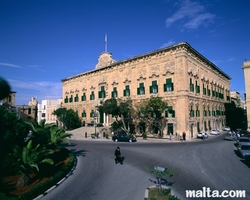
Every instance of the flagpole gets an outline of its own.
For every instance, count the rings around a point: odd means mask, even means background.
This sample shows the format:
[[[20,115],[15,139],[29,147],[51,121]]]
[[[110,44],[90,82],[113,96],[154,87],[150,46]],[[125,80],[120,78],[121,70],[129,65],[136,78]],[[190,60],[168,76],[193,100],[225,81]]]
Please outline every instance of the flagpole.
[[[107,52],[107,33],[105,36],[105,52]]]

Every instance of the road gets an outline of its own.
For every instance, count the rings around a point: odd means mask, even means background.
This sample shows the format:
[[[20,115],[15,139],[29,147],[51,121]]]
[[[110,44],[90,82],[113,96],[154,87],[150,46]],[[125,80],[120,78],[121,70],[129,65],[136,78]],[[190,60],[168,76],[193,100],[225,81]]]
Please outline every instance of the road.
[[[172,188],[175,195],[182,199],[187,199],[185,190],[202,190],[202,187],[208,187],[212,190],[218,190],[221,192],[224,190],[246,190],[246,199],[250,199],[250,177],[249,168],[235,153],[236,148],[233,141],[227,141],[223,140],[224,134],[217,136],[211,136],[207,141],[198,140],[195,142],[152,142],[149,140],[145,141],[141,140],[135,143],[116,143],[109,140],[105,141],[91,140],[73,140],[68,148],[77,155],[77,165],[72,175],[67,178],[63,183],[43,197],[42,200],[72,199],[77,200],[140,200],[144,199],[145,189],[150,186],[155,185],[157,181],[155,177],[145,170],[145,167],[153,168],[155,166],[167,167],[171,170],[176,170],[175,176],[167,179],[167,183]],[[115,164],[114,159],[114,151],[117,146],[121,147],[121,153],[125,156],[124,165]],[[231,200],[234,198],[222,198]],[[205,198],[199,198],[204,200]]]

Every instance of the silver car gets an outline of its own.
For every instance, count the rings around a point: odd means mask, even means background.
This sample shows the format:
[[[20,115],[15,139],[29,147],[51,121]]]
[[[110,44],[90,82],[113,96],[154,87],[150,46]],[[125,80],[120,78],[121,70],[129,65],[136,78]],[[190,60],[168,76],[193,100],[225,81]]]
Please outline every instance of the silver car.
[[[246,158],[246,157],[250,156],[250,143],[248,144],[242,144],[244,145],[240,144],[238,147],[238,150],[240,154],[240,155],[242,158]]]
[[[235,134],[230,133],[226,134],[224,139],[227,140],[236,141],[237,139],[237,138],[236,134]]]

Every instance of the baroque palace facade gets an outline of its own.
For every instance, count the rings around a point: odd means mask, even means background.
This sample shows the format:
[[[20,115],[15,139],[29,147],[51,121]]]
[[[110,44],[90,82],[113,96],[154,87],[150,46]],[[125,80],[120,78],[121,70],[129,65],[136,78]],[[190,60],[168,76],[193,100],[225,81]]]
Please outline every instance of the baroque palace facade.
[[[168,108],[164,113],[167,123],[164,133],[165,138],[170,133],[179,133],[186,131],[188,139],[195,138],[200,130],[207,132],[213,129],[221,129],[225,124],[225,108],[224,104],[230,102],[230,77],[215,65],[199,53],[186,42],[182,42],[174,45],[121,61],[116,61],[112,58],[112,54],[108,52],[104,52],[99,56],[97,65],[94,70],[89,71],[66,78],[61,80],[63,88],[63,99],[62,106],[68,109],[70,108],[76,111],[84,124],[95,121],[107,125],[114,121],[111,116],[108,116],[104,113],[98,113],[97,108],[101,101],[112,98],[130,98],[135,101],[137,101],[155,96],[161,97],[168,104]]]

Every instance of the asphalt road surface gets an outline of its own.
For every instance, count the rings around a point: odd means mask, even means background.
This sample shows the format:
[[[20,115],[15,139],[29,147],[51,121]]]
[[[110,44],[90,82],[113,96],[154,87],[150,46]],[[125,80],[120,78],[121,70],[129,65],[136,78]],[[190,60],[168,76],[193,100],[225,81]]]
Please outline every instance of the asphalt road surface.
[[[42,198],[42,200],[72,200],[143,200],[146,188],[157,183],[156,177],[147,172],[145,167],[153,168],[154,166],[167,167],[171,170],[177,170],[173,177],[167,179],[164,184],[169,185],[173,190],[174,194],[183,200],[193,198],[186,198],[186,190],[202,190],[202,187],[208,187],[212,190],[217,190],[221,192],[224,190],[246,190],[246,199],[250,199],[250,169],[236,153],[236,148],[233,141],[223,141],[224,133],[219,136],[210,136],[206,141],[198,140],[195,142],[151,142],[150,140],[144,141],[140,140],[135,143],[120,142],[116,143],[110,140],[105,141],[93,140],[87,140],[83,141],[77,140],[72,140],[69,149],[74,152],[77,158],[77,165],[72,175],[68,177],[65,181]],[[117,146],[121,147],[121,152],[125,159],[123,165],[115,164],[114,157],[114,152]],[[215,199],[237,199],[235,198],[212,198]],[[194,198],[197,199],[209,199],[207,198]]]

